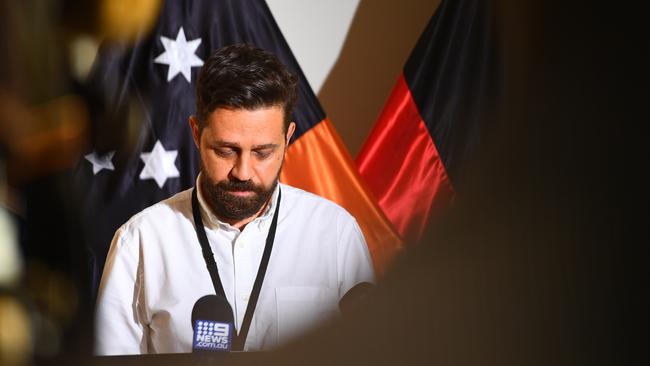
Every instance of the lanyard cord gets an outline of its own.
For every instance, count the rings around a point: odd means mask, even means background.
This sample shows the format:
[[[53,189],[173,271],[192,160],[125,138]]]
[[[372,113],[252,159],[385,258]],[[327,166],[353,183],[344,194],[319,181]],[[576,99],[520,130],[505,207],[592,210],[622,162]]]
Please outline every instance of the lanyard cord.
[[[281,194],[279,189],[275,212],[269,229],[263,254],[261,261],[244,317],[241,329],[235,337],[233,345],[233,350],[238,351],[243,351],[246,339],[257,303],[262,285],[268,265],[272,248],[273,246],[279,213]],[[222,283],[219,276],[217,266],[206,234],[201,215],[197,194],[197,188],[195,187],[192,193],[192,208],[195,227],[206,265],[211,277],[216,294],[226,298]]]

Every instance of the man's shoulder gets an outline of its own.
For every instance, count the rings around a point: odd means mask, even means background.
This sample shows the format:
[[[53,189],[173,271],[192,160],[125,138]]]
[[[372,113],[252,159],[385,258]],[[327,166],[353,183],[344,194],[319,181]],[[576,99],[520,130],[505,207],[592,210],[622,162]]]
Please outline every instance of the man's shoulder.
[[[165,218],[176,216],[180,214],[191,214],[191,198],[192,188],[179,192],[172,196],[162,200],[142,210],[134,215],[118,229],[122,231],[132,229],[136,229],[144,225],[154,224],[158,222],[166,222]]]
[[[285,201],[290,210],[296,208],[300,211],[308,211],[310,212],[319,211],[326,213],[342,218],[350,219],[354,220],[354,218],[346,209],[334,202],[310,192],[282,183],[280,184],[282,195],[283,205],[284,207]]]

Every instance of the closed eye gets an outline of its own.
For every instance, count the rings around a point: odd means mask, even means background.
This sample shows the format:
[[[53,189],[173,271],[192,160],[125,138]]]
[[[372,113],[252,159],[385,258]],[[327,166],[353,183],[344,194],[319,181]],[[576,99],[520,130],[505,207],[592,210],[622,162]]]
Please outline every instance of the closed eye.
[[[233,156],[236,152],[231,148],[219,147],[221,148],[215,148],[214,150],[217,155],[221,157],[228,157]]]
[[[259,150],[254,150],[253,153],[255,154],[257,158],[262,159],[266,159],[272,155],[273,149],[261,149]]]

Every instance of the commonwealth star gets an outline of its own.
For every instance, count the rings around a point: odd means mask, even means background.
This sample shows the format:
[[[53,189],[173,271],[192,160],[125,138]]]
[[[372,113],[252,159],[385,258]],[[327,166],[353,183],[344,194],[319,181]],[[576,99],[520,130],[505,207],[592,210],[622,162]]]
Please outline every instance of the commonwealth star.
[[[154,179],[160,188],[162,188],[167,179],[177,177],[180,175],[175,163],[178,152],[177,150],[166,151],[159,139],[155,144],[153,150],[148,153],[141,153],[140,157],[145,165],[139,177],[141,179]]]
[[[92,165],[93,173],[95,175],[103,169],[114,170],[114,166],[112,162],[112,159],[115,153],[115,151],[108,152],[102,155],[98,155],[94,150],[93,152],[84,156],[85,159],[89,161]]]
[[[162,35],[160,38],[164,48],[165,52],[156,57],[155,63],[165,64],[169,65],[167,77],[168,82],[172,80],[177,74],[181,73],[190,84],[191,82],[191,67],[202,66],[204,62],[194,53],[201,42],[201,37],[187,42],[183,27],[180,27],[175,41]]]

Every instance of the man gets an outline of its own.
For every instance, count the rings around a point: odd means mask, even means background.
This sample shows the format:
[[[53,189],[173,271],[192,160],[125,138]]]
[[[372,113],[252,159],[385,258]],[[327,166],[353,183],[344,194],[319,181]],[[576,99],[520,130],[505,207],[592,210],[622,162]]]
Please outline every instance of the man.
[[[296,97],[296,78],[290,74],[274,55],[249,45],[233,45],[217,50],[205,63],[198,77],[196,93],[197,114],[188,119],[203,166],[195,188],[181,192],[136,214],[116,232],[108,254],[98,295],[96,353],[101,354],[123,354],[188,352],[192,350],[191,312],[196,301],[205,295],[222,292],[231,305],[236,329],[241,333],[248,304],[256,299],[254,285],[269,239],[272,249],[243,349],[248,351],[272,349],[336,314],[339,301],[356,284],[374,281],[370,256],[362,234],[354,218],[342,208],[322,198],[278,182],[285,152],[296,125],[289,120]],[[201,227],[205,229],[208,256],[205,260],[199,238]],[[214,257],[217,271],[211,274],[206,265]]]

